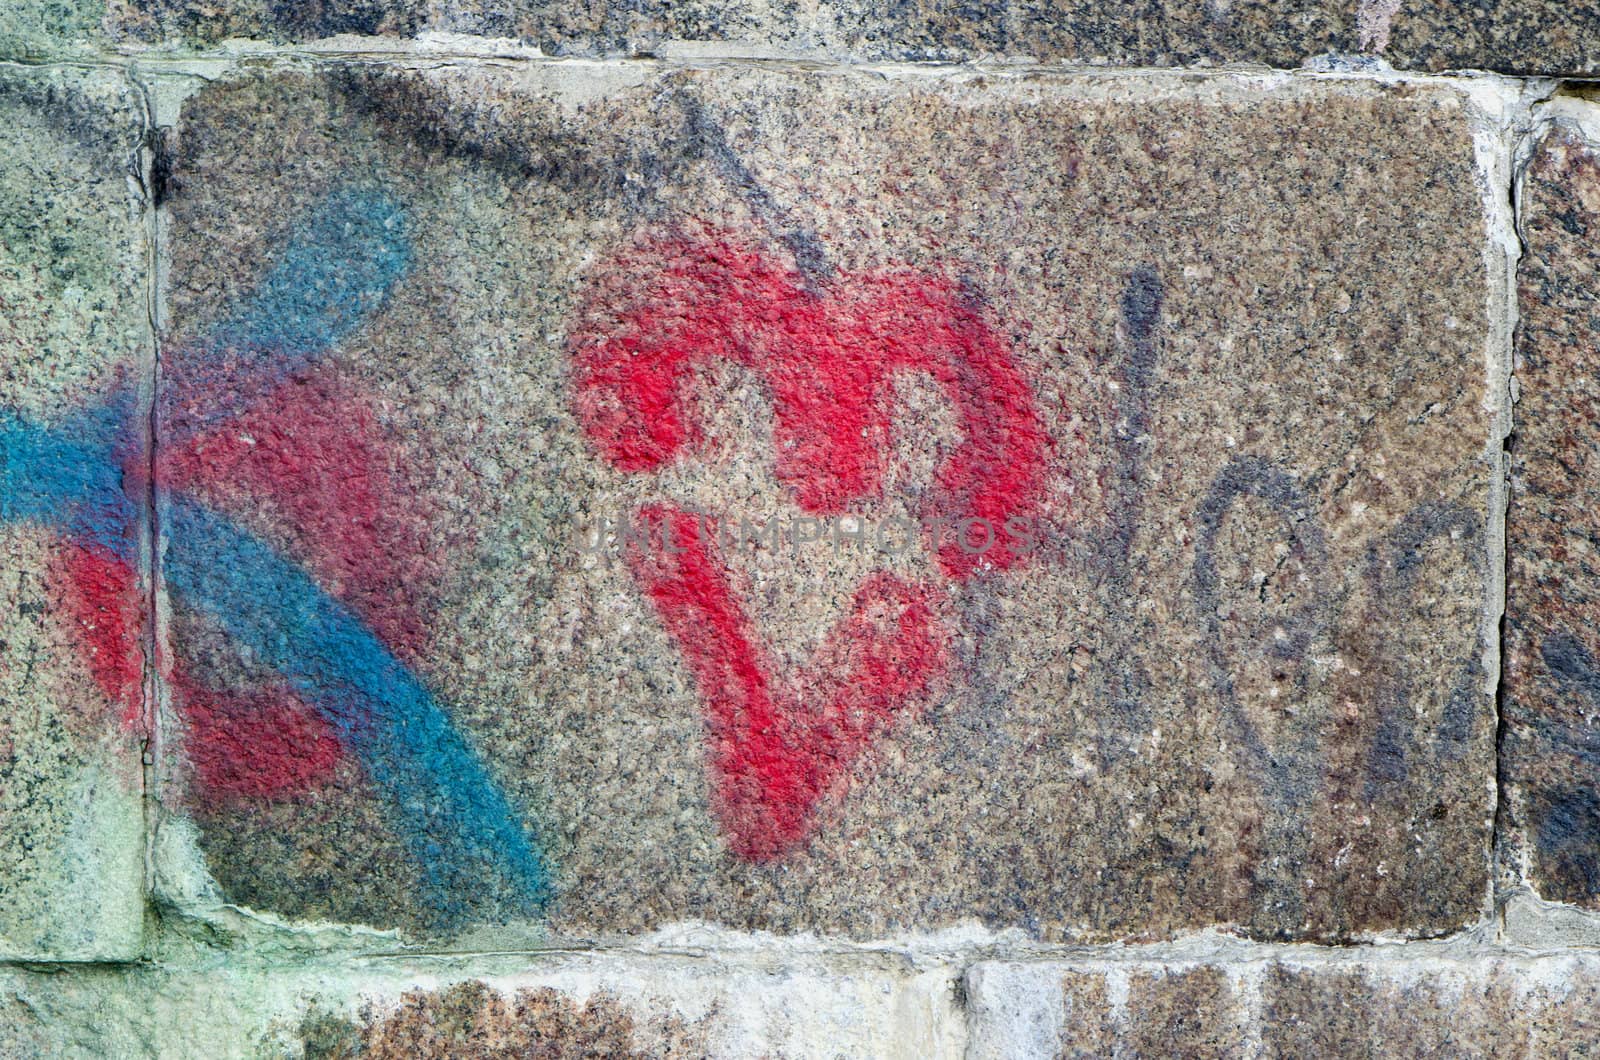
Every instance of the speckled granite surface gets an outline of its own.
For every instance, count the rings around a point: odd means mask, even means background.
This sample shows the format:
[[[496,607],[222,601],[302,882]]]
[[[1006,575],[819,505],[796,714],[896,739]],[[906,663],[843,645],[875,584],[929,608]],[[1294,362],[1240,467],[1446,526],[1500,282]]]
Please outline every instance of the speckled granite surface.
[[[1595,1021],[1596,967],[1587,957],[1528,960],[1509,955],[1477,958],[1441,953],[1437,957],[1394,961],[1298,961],[1291,958],[1254,964],[1185,960],[1092,964],[994,962],[976,966],[967,977],[974,1057],[1039,1056],[1331,1057],[1452,1055],[1510,1057],[1585,1056],[1600,1048],[1600,1022]]]
[[[1131,5],[1052,0],[953,3],[937,0],[880,5],[856,0],[709,0],[693,3],[552,2],[524,0],[509,4],[469,0],[450,4],[420,0],[319,0],[305,4],[267,0],[111,0],[106,6],[80,5],[66,23],[59,12],[23,5],[15,15],[17,40],[82,40],[92,36],[126,45],[201,46],[234,36],[289,43],[346,34],[404,38],[432,32],[518,40],[555,55],[634,54],[701,48],[897,60],[945,60],[998,56],[1125,66],[1212,65],[1247,62],[1291,69],[1333,52],[1358,61],[1377,58],[1406,70],[1485,69],[1511,73],[1564,74],[1594,73],[1600,52],[1600,6],[1593,1],[1547,5],[1530,0],[1468,7],[1446,0],[1296,0],[1286,3],[1240,0]]]
[[[868,935],[974,919],[1054,938],[1155,937],[1217,923],[1263,937],[1338,939],[1369,931],[1446,932],[1481,915],[1486,899],[1494,724],[1482,659],[1486,574],[1485,234],[1465,97],[1443,88],[1174,81],[1151,89],[1046,79],[888,80],[833,74],[331,69],[227,78],[189,98],[164,144],[171,261],[158,426],[174,738],[163,766],[177,811],[194,815],[205,865],[232,901],[295,918],[360,922],[436,935],[511,920],[582,938],[696,917],[742,927]]]
[[[1517,349],[1520,394],[1513,454],[1512,504],[1508,516],[1508,600],[1506,689],[1502,773],[1508,792],[1505,856],[1512,878],[1526,878],[1545,898],[1594,906],[1600,899],[1600,807],[1594,797],[1592,776],[1598,753],[1592,726],[1600,684],[1594,653],[1600,649],[1593,618],[1600,595],[1591,552],[1600,486],[1600,430],[1596,429],[1595,268],[1599,260],[1589,235],[1600,221],[1600,155],[1573,130],[1556,125],[1540,140],[1524,171],[1522,221],[1526,253],[1519,272],[1520,314]]]
[[[375,961],[355,976],[336,968],[236,964],[200,972],[153,963],[124,969],[90,968],[65,975],[40,969],[0,968],[0,1049],[9,1057],[191,1055],[322,1060],[440,1060],[639,1058],[890,1056],[953,1056],[963,1038],[951,1024],[951,984],[944,975],[914,974],[891,959],[860,958],[841,965],[799,958],[778,974],[759,964],[682,954],[646,958],[571,952],[467,959],[443,957]]]
[[[148,409],[148,387],[140,385],[153,357],[145,306],[148,249],[137,177],[144,124],[137,91],[120,75],[0,69],[0,956],[127,959],[142,949],[144,836],[142,765],[145,611],[149,590],[140,553],[149,452],[140,412]]]

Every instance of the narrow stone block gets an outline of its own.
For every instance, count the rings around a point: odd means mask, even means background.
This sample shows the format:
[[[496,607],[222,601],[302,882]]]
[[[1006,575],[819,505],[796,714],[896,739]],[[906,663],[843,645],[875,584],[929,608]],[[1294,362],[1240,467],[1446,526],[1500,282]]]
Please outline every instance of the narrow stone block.
[[[1546,130],[1523,170],[1520,226],[1526,250],[1519,271],[1520,308],[1515,373],[1520,395],[1512,444],[1512,487],[1507,529],[1506,667],[1502,769],[1507,812],[1502,851],[1510,880],[1530,882],[1543,898],[1593,907],[1600,903],[1600,802],[1594,782],[1600,747],[1593,720],[1600,705],[1599,643],[1593,619],[1600,597],[1593,542],[1600,496],[1600,428],[1595,419],[1600,387],[1597,382],[1595,270],[1600,258],[1591,236],[1600,229],[1600,154],[1577,126],[1563,121]]]
[[[887,60],[954,60],[999,57],[1121,66],[1160,66],[1252,63],[1292,69],[1311,63],[1430,70],[1486,69],[1515,74],[1579,75],[1600,70],[1600,5],[1594,0],[1559,5],[1526,0],[1465,8],[1448,0],[1335,2],[1331,0],[1207,0],[1203,3],[1104,4],[1081,0],[997,0],[963,3],[941,0],[888,4],[859,0],[826,0],[806,4],[734,0],[571,3],[564,0],[464,0],[446,5],[415,0],[321,0],[315,3],[271,3],[260,0],[109,0],[105,22],[111,38],[127,45],[204,46],[235,36],[277,41],[307,41],[343,35],[406,38],[437,32],[519,41],[556,55],[639,55],[711,52]]]
[[[948,971],[917,973],[893,958],[844,958],[830,962],[790,952],[779,964],[722,960],[706,956],[627,955],[559,955],[362,962],[342,968],[268,967],[243,961],[205,971],[156,965],[77,969],[57,974],[0,968],[0,1048],[7,1057],[167,1056],[344,1058],[422,1060],[469,1057],[542,1057],[736,1058],[766,1055],[822,1059],[841,1055],[912,1059],[958,1057],[963,1029]]]
[[[138,93],[121,76],[64,71],[0,70],[0,713],[0,956],[75,959],[124,959],[138,954],[142,939],[144,674],[149,584],[141,549],[147,531],[149,370],[147,241],[139,179],[144,126]]]

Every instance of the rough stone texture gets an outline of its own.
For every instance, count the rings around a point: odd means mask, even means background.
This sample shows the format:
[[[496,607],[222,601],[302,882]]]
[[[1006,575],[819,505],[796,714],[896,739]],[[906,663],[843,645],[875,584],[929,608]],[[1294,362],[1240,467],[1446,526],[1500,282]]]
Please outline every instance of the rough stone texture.
[[[793,950],[741,958],[655,955],[520,955],[364,960],[267,967],[238,955],[226,966],[0,970],[0,1053],[10,1058],[128,1056],[431,1058],[620,1056],[972,1058],[1055,1057],[1574,1057],[1600,1054],[1600,960],[1593,954],[1520,954],[1492,946],[1421,944],[1353,952],[1308,948],[1273,953],[1214,938],[1191,956],[1157,956],[1135,949],[1107,959],[984,960],[917,970],[886,955],[803,956]]]
[[[66,58],[57,69],[0,65],[0,943],[0,1057],[953,1056],[1531,1056],[1600,1054],[1600,801],[1591,794],[1600,643],[1593,634],[1595,253],[1600,161],[1593,104],[1533,83],[1389,79],[831,66],[727,60],[729,50],[901,60],[1001,55],[1106,63],[1315,62],[1592,70],[1593,10],[1384,3],[1176,6],[536,3],[17,0],[0,10],[0,55]],[[1497,540],[1505,281],[1493,222],[1522,122],[1541,131],[1516,156],[1525,243],[1508,557]],[[387,60],[185,53],[232,34],[406,52]],[[563,55],[658,51],[674,60],[566,64],[434,55],[506,46],[436,33],[513,37]],[[1510,566],[1503,707],[1496,743],[1494,615],[1502,562]],[[980,555],[922,522],[982,515],[996,538]],[[1498,809],[1499,889],[1490,905],[1490,817]],[[779,524],[816,540],[729,538]],[[864,545],[824,521],[866,521]]]
[[[794,959],[782,965],[685,957],[524,955],[403,962],[390,960],[335,966],[262,967],[246,959],[211,968],[80,969],[69,972],[0,970],[0,1053],[9,1058],[120,1056],[289,1057],[430,1060],[485,1058],[852,1056],[920,1058],[958,1056],[963,1029],[949,972],[918,973],[888,958]]]
[[[1597,382],[1595,270],[1600,261],[1593,237],[1600,229],[1600,154],[1574,127],[1554,124],[1538,143],[1522,175],[1521,228],[1527,250],[1519,271],[1520,307],[1516,371],[1520,388],[1508,529],[1508,593],[1504,719],[1501,766],[1506,792],[1504,857],[1514,876],[1523,876],[1547,899],[1593,906],[1600,902],[1600,800],[1594,791],[1594,772],[1600,753],[1594,722],[1600,703],[1599,639],[1595,618],[1600,612],[1600,578],[1592,546],[1600,494],[1600,387]]]
[[[477,979],[436,991],[416,990],[405,993],[392,1011],[365,1010],[357,1021],[323,1013],[309,1014],[297,1029],[307,1056],[334,1058],[359,1056],[376,1058],[517,1056],[521,1057],[604,1056],[636,1057],[704,1055],[704,1046],[679,1019],[664,1016],[641,1025],[626,1008],[604,994],[580,1003],[549,988],[522,989],[507,997]]]
[[[1062,963],[986,963],[966,972],[971,1057],[1061,1056],[1309,1057],[1472,1056],[1523,1057],[1600,1055],[1600,1021],[1594,1014],[1600,994],[1600,965],[1590,956],[1532,958],[1444,954],[1435,958],[1399,957],[1233,962],[1223,959]]]
[[[1484,910],[1494,726],[1481,637],[1487,593],[1486,229],[1465,96],[1444,88],[1176,79],[1148,89],[1078,78],[872,78],[838,74],[333,69],[219,81],[186,102],[159,160],[172,247],[158,459],[173,735],[164,767],[226,899],[283,915],[445,934],[507,920],[593,937],[694,917],[745,927],[874,935],[974,918],[1055,938],[1157,937],[1211,923],[1296,939],[1453,930]],[[694,540],[692,506],[730,536],[742,519],[791,532],[776,545]],[[795,542],[841,512],[891,530],[875,541]],[[969,525],[968,549],[895,522],[989,518],[996,543]],[[595,547],[603,518],[633,528]]]
[[[0,59],[30,59],[90,52],[111,42],[104,21],[106,9],[105,0],[9,0],[0,9]]]
[[[147,243],[136,176],[144,125],[137,92],[118,75],[0,69],[0,955],[71,958],[124,958],[138,954],[142,933],[143,837],[141,742],[145,581],[139,556],[149,456],[141,409],[148,409],[149,326],[145,312]]]
[[[1257,62],[1291,69],[1326,53],[1377,57],[1397,67],[1434,70],[1475,68],[1517,73],[1562,74],[1594,72],[1600,59],[1600,5],[1592,0],[1567,5],[1526,0],[1465,8],[1449,0],[1294,0],[1209,0],[1203,3],[1102,4],[1079,0],[1008,0],[962,3],[937,0],[885,5],[858,0],[710,0],[694,3],[528,0],[506,3],[471,0],[447,4],[422,0],[318,0],[290,3],[277,0],[111,0],[106,22],[114,40],[207,44],[232,36],[296,42],[343,34],[409,37],[428,30],[523,40],[555,54],[642,53],[694,46],[885,59],[953,59],[1000,56],[1144,66]]]

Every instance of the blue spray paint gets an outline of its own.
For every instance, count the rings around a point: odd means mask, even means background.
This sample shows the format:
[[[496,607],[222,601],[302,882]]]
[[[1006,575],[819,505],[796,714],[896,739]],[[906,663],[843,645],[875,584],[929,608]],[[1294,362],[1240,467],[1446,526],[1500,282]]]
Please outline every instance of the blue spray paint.
[[[229,368],[277,381],[327,355],[381,307],[411,266],[412,255],[403,210],[393,199],[379,190],[351,188],[333,192],[296,229],[296,237],[262,277],[255,293],[211,328],[193,352],[213,356],[227,351],[237,358]]]
[[[485,878],[496,873],[511,883],[529,913],[539,908],[548,893],[548,871],[502,792],[425,686],[354,614],[319,587],[305,570],[215,512],[187,498],[166,493],[159,498],[166,532],[165,581],[179,604],[211,615],[234,641],[268,663],[333,724],[393,808],[428,884],[427,902],[439,923],[453,923],[465,907],[460,896],[481,891]],[[257,395],[325,356],[383,305],[410,267],[412,255],[401,206],[380,190],[348,189],[331,194],[303,222],[253,294],[200,339],[172,354],[182,379],[183,368],[226,373],[227,404],[198,414],[199,423],[220,420],[245,397]],[[100,544],[131,564],[140,514],[121,470],[127,455],[140,449],[132,392],[124,389],[48,428],[0,410],[0,521],[43,522],[75,540]],[[184,391],[183,400],[203,400],[205,394]]]
[[[179,603],[212,616],[233,639],[280,673],[331,722],[404,821],[403,833],[424,865],[436,912],[447,911],[463,888],[477,887],[498,867],[525,896],[537,899],[547,888],[547,871],[491,777],[423,685],[354,614],[318,587],[304,570],[217,514],[192,501],[175,497],[169,504],[169,543],[164,562],[165,581]]]
[[[295,226],[294,237],[263,275],[254,292],[201,335],[177,346],[164,359],[175,385],[166,391],[162,408],[164,441],[223,422],[232,413],[327,356],[385,304],[412,264],[412,247],[401,205],[379,189],[352,187],[333,192]]]
[[[81,542],[98,545],[121,560],[131,562],[138,537],[139,506],[124,483],[124,463],[138,448],[133,445],[133,402],[122,397],[109,403],[75,412],[52,428],[33,423],[8,411],[0,410],[0,522],[33,522],[50,526]]]

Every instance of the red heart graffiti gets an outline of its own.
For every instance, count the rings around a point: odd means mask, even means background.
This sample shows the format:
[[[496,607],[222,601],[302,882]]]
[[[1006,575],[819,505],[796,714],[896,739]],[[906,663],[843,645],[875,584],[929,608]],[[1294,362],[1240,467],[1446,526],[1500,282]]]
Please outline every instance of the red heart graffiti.
[[[947,277],[896,267],[816,281],[721,232],[704,231],[674,238],[642,237],[593,273],[571,337],[574,407],[587,434],[613,466],[632,472],[656,471],[704,441],[689,413],[695,366],[719,357],[749,368],[764,380],[774,401],[775,474],[805,512],[836,516],[856,502],[881,496],[889,451],[894,373],[919,370],[932,376],[956,412],[962,438],[940,465],[919,514],[927,527],[973,518],[996,528],[1034,516],[1042,499],[1047,445],[1031,389],[977,298]],[[728,582],[723,563],[692,515],[665,503],[640,512],[660,532],[629,544],[629,568],[688,661],[705,704],[718,816],[736,853],[758,861],[783,854],[809,835],[819,801],[839,784],[876,733],[918,701],[947,664],[946,639],[933,613],[936,590],[879,572],[857,591],[851,609],[796,680],[781,686]],[[956,537],[934,544],[943,575],[963,581],[985,568],[1006,569],[1024,557],[1016,542],[998,533],[981,553],[964,549]]]

